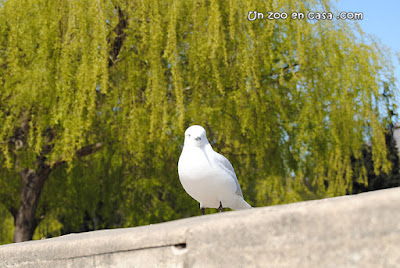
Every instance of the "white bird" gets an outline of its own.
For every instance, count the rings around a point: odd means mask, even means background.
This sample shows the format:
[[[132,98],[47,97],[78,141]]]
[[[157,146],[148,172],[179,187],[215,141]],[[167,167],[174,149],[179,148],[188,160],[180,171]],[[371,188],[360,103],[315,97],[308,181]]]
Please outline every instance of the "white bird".
[[[204,207],[213,208],[218,208],[222,213],[223,206],[228,207],[234,210],[248,209],[252,207],[245,201],[234,170],[229,160],[222,155],[214,151],[206,136],[206,130],[202,127],[198,125],[192,125],[185,132],[185,137],[183,149],[178,162],[178,170],[180,181],[184,189],[189,195],[200,203],[200,208],[204,216]]]

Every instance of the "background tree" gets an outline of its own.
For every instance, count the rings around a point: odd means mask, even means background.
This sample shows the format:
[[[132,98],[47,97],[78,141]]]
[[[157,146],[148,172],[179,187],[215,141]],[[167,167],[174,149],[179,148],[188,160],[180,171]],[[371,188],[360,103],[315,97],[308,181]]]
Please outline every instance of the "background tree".
[[[11,214],[15,223],[14,242],[76,231],[154,223],[198,214],[198,204],[185,194],[180,185],[176,170],[185,128],[194,123],[203,125],[208,131],[208,137],[216,149],[230,159],[236,170],[246,198],[254,207],[352,193],[353,181],[367,184],[367,171],[364,165],[352,165],[361,159],[365,142],[369,141],[374,173],[388,172],[390,168],[385,143],[385,117],[378,111],[387,104],[380,95],[385,81],[385,90],[394,91],[394,76],[389,54],[343,21],[267,20],[247,21],[248,11],[274,11],[285,12],[330,11],[330,1],[262,1],[257,0],[227,1],[167,1],[7,0],[0,4],[0,181],[0,222],[1,226],[10,225]]]
[[[400,186],[400,172],[399,149],[400,144],[396,144],[396,137],[395,132],[399,133],[400,129],[391,121],[398,116],[395,112],[397,106],[392,97],[393,93],[385,83],[383,87],[382,97],[386,105],[386,109],[385,113],[387,117],[386,124],[387,130],[385,134],[385,140],[388,151],[387,157],[391,164],[391,169],[386,173],[381,172],[377,174],[374,171],[374,164],[372,158],[372,152],[371,145],[367,143],[363,146],[361,159],[355,160],[353,157],[353,166],[363,166],[366,168],[368,181],[367,183],[360,183],[356,180],[354,180],[352,193],[358,193]]]

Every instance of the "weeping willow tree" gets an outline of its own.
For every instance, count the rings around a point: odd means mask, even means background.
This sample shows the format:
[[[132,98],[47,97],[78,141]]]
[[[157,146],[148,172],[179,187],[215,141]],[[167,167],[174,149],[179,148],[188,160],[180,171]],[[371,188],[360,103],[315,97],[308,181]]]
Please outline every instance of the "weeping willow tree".
[[[361,184],[368,183],[364,165],[353,166],[352,160],[362,158],[362,146],[367,142],[371,144],[375,173],[386,172],[390,168],[385,145],[384,110],[389,108],[380,95],[384,81],[387,89],[394,91],[394,81],[390,56],[345,21],[329,20],[290,19],[290,12],[331,11],[330,1],[262,1],[258,0],[226,1],[179,1],[56,0],[8,0],[0,2],[0,115],[0,215],[12,215],[15,223],[14,242],[32,239],[35,229],[43,229],[43,221],[56,233],[76,231],[80,217],[85,213],[97,220],[90,223],[100,228],[146,224],[198,214],[197,203],[189,198],[180,186],[177,174],[177,161],[180,153],[185,128],[192,124],[203,124],[215,149],[228,157],[236,170],[246,198],[254,207],[351,193],[354,178]],[[248,11],[272,11],[289,13],[288,19],[248,21]],[[10,222],[10,216],[0,220],[3,225]]]

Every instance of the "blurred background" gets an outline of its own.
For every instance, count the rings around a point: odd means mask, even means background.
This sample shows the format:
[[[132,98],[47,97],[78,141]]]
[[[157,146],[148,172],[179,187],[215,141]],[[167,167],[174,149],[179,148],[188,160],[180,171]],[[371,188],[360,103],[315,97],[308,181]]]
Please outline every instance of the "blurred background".
[[[398,48],[383,42],[362,24],[377,16],[373,9],[356,8],[325,0],[290,1],[232,0],[189,1],[57,0],[2,0],[0,7],[0,244],[52,237],[70,233],[110,228],[132,227],[200,215],[199,204],[186,194],[179,182],[177,164],[183,143],[185,129],[192,124],[203,125],[213,149],[229,158],[235,169],[245,198],[252,206],[265,206],[351,194],[399,186],[400,182],[398,153],[395,142],[398,113]],[[363,20],[336,19],[340,11],[363,12]],[[332,13],[333,19],[308,19],[307,14],[311,12]],[[305,13],[305,19],[291,19],[292,12]],[[268,12],[277,13],[276,19],[268,19]],[[282,19],[284,12],[289,18]],[[207,213],[217,212],[210,208]]]

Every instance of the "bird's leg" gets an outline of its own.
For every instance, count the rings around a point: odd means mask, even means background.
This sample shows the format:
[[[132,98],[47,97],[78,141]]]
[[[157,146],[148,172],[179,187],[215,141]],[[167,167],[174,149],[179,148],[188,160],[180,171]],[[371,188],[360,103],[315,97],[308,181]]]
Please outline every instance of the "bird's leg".
[[[220,202],[219,210],[221,214],[223,210],[223,209],[221,201]]]
[[[201,209],[202,215],[205,215],[205,208],[203,206]]]

